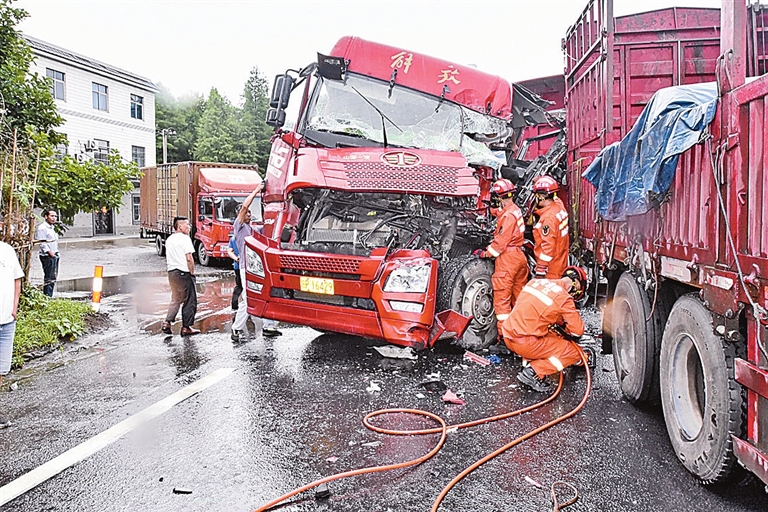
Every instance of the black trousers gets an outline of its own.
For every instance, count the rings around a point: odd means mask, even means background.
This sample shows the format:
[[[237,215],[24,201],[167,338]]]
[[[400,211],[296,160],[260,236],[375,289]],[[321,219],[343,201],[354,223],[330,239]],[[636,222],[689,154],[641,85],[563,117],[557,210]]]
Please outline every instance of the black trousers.
[[[231,308],[236,311],[238,308],[238,303],[240,296],[243,291],[243,288],[239,269],[236,269],[235,272],[235,289],[234,287],[231,303]]]
[[[59,262],[58,252],[54,257],[47,255],[40,255],[40,258],[44,274],[44,280],[43,293],[51,298],[53,295],[54,288],[57,278]]]
[[[174,322],[181,306],[182,327],[192,327],[194,323],[197,307],[197,298],[195,286],[195,276],[187,272],[183,272],[179,270],[169,270],[168,277],[172,295],[167,314],[166,321],[170,323]]]

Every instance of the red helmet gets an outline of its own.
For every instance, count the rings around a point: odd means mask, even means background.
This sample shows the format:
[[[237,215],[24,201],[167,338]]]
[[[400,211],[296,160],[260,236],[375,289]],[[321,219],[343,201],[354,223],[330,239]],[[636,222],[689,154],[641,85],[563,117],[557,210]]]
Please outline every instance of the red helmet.
[[[572,266],[567,267],[562,277],[567,277],[575,283],[578,283],[578,289],[575,285],[569,292],[575,301],[580,299],[586,294],[587,280],[587,275],[584,269],[578,266]]]
[[[500,179],[493,183],[491,189],[491,193],[501,198],[505,198],[512,197],[515,191],[515,186],[510,180],[506,179]]]
[[[544,175],[546,176],[541,176],[536,179],[533,184],[533,191],[536,193],[540,193],[551,194],[556,192],[559,188],[558,184],[555,179],[550,176]]]

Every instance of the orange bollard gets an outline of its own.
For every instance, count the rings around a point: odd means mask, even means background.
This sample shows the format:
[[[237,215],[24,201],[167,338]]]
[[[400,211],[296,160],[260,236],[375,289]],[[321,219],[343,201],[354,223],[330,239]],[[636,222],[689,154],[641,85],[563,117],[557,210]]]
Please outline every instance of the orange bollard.
[[[103,266],[95,266],[93,283],[92,288],[92,307],[94,311],[98,312],[100,307],[100,303],[102,294],[103,284]]]

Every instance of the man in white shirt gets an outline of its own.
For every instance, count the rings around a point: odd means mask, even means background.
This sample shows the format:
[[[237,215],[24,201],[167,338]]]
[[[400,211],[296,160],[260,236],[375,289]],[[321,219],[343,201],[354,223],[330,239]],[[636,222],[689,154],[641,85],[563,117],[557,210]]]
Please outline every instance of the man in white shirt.
[[[21,281],[24,275],[14,249],[5,242],[0,242],[0,387],[2,383],[2,376],[7,374],[10,370],[11,365],[17,312],[21,288]],[[10,426],[10,421],[0,416],[0,429]]]
[[[166,334],[172,334],[171,325],[175,320],[180,307],[182,311],[182,327],[180,333],[183,337],[200,333],[200,331],[193,328],[197,307],[197,298],[195,286],[194,249],[190,235],[190,225],[187,217],[175,217],[173,223],[175,231],[165,242],[168,274],[172,295],[166,318],[161,327],[162,332]]]
[[[40,259],[42,264],[44,275],[44,282],[43,291],[45,295],[52,297],[57,277],[59,264],[58,241],[58,235],[53,227],[57,219],[57,215],[56,210],[49,208],[43,212],[44,216],[44,221],[37,227],[35,236],[36,240],[40,241]]]

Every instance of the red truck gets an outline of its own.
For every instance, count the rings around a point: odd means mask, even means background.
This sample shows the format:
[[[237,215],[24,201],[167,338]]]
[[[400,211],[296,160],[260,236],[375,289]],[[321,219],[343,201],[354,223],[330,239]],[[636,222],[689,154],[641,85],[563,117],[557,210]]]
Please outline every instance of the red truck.
[[[611,352],[622,394],[632,403],[660,401],[671,443],[682,465],[705,484],[723,482],[739,463],[768,484],[768,315],[768,179],[765,168],[768,149],[765,33],[766,17],[758,4],[748,8],[743,1],[723,1],[723,9],[672,8],[615,18],[611,0],[591,0],[564,40],[568,186],[574,248],[606,293],[608,301],[603,320],[604,351]],[[655,93],[665,87],[711,82],[717,104],[714,116],[698,143],[680,155],[669,190],[651,200],[656,204],[644,212],[617,218],[602,209],[600,191],[583,176],[601,151],[606,159],[612,143],[633,136],[630,131]],[[637,149],[649,142],[637,139]]]
[[[165,239],[173,233],[173,217],[184,216],[189,218],[192,226],[191,233],[196,251],[196,256],[201,265],[207,266],[216,258],[227,258],[227,250],[232,224],[244,199],[262,180],[256,165],[192,162],[162,164],[142,169],[143,174],[140,184],[140,221],[142,232],[145,236],[154,236],[158,255],[165,255]],[[256,198],[251,207],[253,223],[259,223],[262,217],[260,200]]]
[[[491,288],[492,262],[471,256],[472,251],[488,244],[492,236],[492,219],[487,202],[491,184],[498,178],[511,148],[503,146],[514,128],[511,85],[505,80],[478,70],[402,49],[344,36],[330,53],[297,73],[277,76],[266,121],[277,128],[267,169],[264,202],[264,234],[247,239],[247,295],[249,312],[257,316],[311,326],[320,330],[358,335],[421,349],[428,347],[441,335],[463,335],[462,345],[475,348],[493,343],[497,335]],[[283,130],[290,91],[300,92],[291,101],[301,101],[295,128]]]

